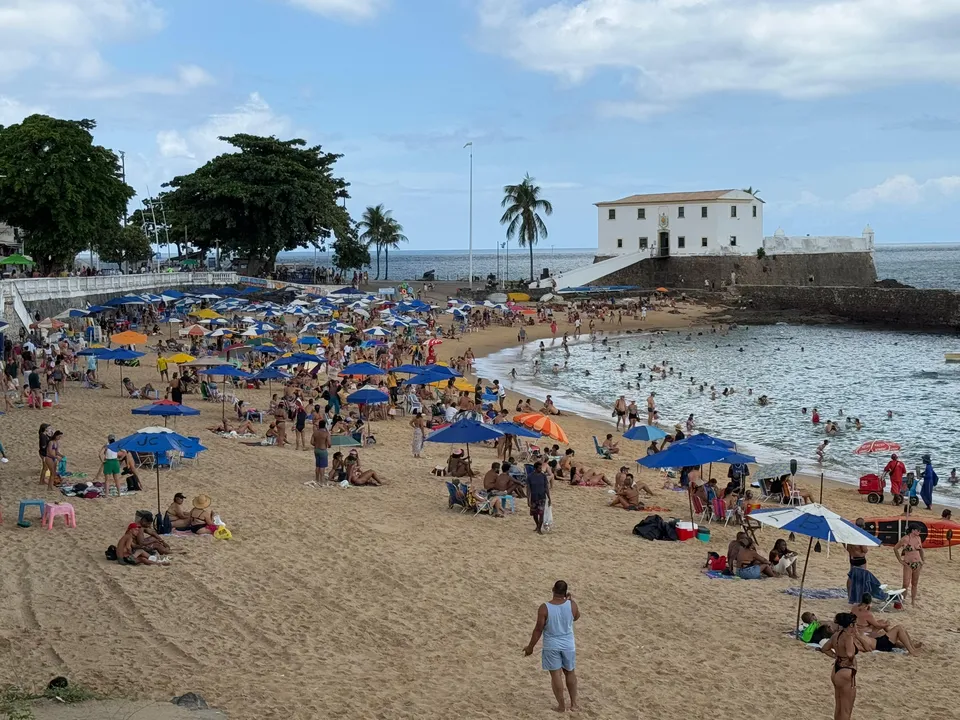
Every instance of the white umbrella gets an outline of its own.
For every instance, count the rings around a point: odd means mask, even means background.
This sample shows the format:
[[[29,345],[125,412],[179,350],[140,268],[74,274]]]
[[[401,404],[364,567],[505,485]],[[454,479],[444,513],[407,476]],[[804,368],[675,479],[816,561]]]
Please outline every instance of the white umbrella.
[[[799,626],[805,577],[814,538],[827,541],[858,545],[877,546],[881,544],[878,539],[824,506],[815,503],[805,505],[757,510],[750,514],[749,518],[766,525],[810,537],[801,581],[795,628]]]
[[[363,331],[366,335],[377,337],[381,337],[389,335],[389,333],[381,327],[372,327]]]

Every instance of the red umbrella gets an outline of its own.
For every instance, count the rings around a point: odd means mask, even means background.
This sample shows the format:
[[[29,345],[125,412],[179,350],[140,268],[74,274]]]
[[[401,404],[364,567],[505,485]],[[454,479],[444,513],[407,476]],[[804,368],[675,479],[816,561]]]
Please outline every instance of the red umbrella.
[[[899,443],[883,440],[872,440],[864,443],[855,450],[853,454],[864,455],[874,453],[882,453],[899,451],[902,447]]]

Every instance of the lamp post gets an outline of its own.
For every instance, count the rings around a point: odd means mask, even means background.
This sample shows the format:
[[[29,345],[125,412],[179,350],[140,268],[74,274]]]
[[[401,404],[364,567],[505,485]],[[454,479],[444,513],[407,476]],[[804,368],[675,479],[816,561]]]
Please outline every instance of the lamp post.
[[[473,212],[473,142],[469,141],[463,147],[470,147],[469,186],[469,260],[468,264],[469,278],[469,288],[473,290],[473,256],[472,252],[473,238],[473,224],[472,220]]]

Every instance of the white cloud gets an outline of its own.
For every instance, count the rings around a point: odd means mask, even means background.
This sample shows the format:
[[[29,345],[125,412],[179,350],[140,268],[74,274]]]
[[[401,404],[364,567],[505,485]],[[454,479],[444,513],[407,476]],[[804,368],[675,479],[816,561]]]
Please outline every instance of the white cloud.
[[[286,0],[290,4],[324,16],[340,18],[353,21],[366,20],[373,18],[389,4],[390,0]]]
[[[157,134],[157,145],[161,156],[171,159],[182,158],[203,162],[230,150],[230,146],[220,141],[219,137],[243,133],[259,135],[275,135],[285,140],[293,133],[293,125],[288,117],[276,114],[259,93],[253,92],[245,102],[230,112],[212,115],[199,125],[184,131],[164,130]]]
[[[15,99],[7,96],[0,95],[0,125],[4,126],[18,123],[28,116],[38,113],[43,113],[47,112],[43,108],[26,105]]]
[[[145,76],[124,82],[112,84],[106,84],[85,89],[79,92],[84,98],[107,99],[125,97],[136,95],[174,95],[181,94],[200,87],[213,84],[214,78],[202,68],[194,65],[188,65],[179,67],[174,77]]]
[[[921,2],[892,2],[888,0],[614,0],[551,0],[532,9],[524,0],[481,0],[479,14],[483,40],[488,48],[534,70],[555,74],[571,82],[580,82],[596,71],[610,69],[632,73],[639,98],[635,102],[609,103],[600,109],[606,114],[641,118],[694,96],[723,92],[761,92],[796,99],[826,96],[907,82],[960,82],[960,3],[955,0],[925,0]]]
[[[851,208],[861,210],[868,209],[876,205],[895,205],[899,206],[914,205],[941,198],[960,196],[960,176],[945,176],[931,179],[921,182],[909,175],[902,174],[888,178],[876,186],[859,190],[847,197],[846,204]]]

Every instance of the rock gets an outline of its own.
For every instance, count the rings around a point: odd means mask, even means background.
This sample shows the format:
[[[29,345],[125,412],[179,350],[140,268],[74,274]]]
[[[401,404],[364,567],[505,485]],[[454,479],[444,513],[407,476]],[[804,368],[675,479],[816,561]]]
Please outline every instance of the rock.
[[[188,692],[181,696],[174,697],[171,702],[176,705],[191,710],[205,710],[209,708],[203,697],[192,692]]]

